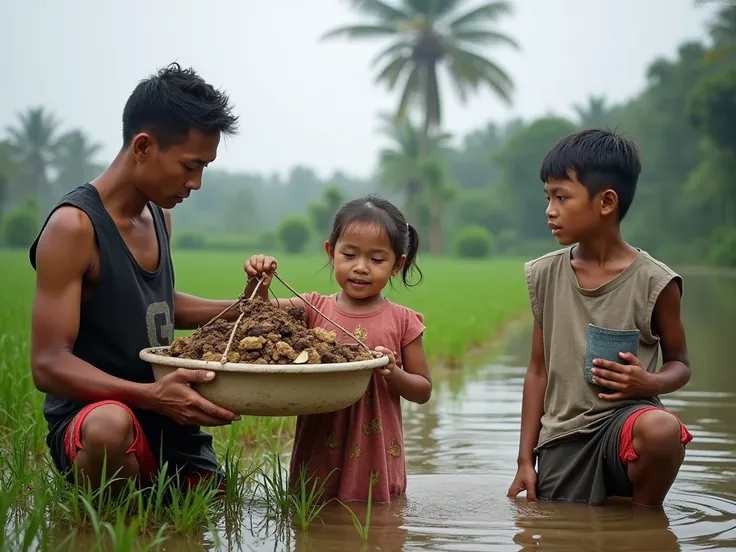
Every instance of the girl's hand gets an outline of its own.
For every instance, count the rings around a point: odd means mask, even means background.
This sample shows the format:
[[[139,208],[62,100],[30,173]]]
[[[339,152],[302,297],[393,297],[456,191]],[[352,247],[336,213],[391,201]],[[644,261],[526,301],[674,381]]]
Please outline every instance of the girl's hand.
[[[275,258],[269,256],[259,255],[254,255],[245,262],[244,269],[249,279],[257,279],[264,275],[264,278],[261,285],[266,289],[270,284],[273,273],[276,271],[277,266],[277,262]]]
[[[384,366],[375,369],[377,373],[385,378],[390,378],[398,367],[396,359],[397,353],[381,346],[375,348],[375,354],[376,358],[380,358],[386,354],[389,358],[389,362]]]

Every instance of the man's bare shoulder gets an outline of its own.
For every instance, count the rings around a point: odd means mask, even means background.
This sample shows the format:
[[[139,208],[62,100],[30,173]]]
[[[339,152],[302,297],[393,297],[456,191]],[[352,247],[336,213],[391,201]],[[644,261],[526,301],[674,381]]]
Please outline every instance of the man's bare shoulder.
[[[91,221],[87,214],[80,209],[67,205],[57,208],[49,219],[47,224],[41,236],[52,236],[67,239],[82,239],[94,237],[94,229]]]
[[[37,262],[41,256],[50,256],[57,259],[63,254],[71,253],[82,262],[87,261],[95,249],[95,235],[94,228],[90,219],[82,210],[72,206],[61,206],[51,215],[39,238],[36,254]]]

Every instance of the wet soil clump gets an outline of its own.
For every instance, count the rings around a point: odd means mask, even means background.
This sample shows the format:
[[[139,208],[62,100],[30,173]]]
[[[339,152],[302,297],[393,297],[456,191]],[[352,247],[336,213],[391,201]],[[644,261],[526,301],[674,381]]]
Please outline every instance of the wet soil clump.
[[[228,353],[227,361],[233,363],[260,364],[307,364],[351,362],[372,359],[371,354],[349,337],[347,342],[341,342],[336,332],[318,328],[308,329],[305,324],[305,307],[297,306],[281,309],[260,298],[254,298],[245,302],[243,307],[244,315],[237,329]],[[200,329],[190,336],[177,338],[168,349],[163,352],[164,356],[220,362],[235,324],[218,319],[208,326]]]

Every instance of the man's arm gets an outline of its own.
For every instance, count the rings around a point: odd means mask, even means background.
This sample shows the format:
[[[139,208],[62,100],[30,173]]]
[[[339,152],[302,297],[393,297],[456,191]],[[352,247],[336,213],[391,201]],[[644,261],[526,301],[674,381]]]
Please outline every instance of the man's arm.
[[[237,299],[227,300],[215,300],[207,299],[174,290],[174,328],[180,330],[186,330],[195,329],[204,325],[234,303]],[[240,313],[236,307],[223,314],[222,319],[233,323],[238,317]],[[170,241],[171,239],[172,227],[170,210],[164,209],[164,217]]]
[[[116,400],[131,406],[155,411],[180,423],[212,426],[225,425],[240,417],[206,400],[190,387],[191,382],[211,381],[215,374],[199,370],[178,370],[151,384],[136,383],[112,376],[79,358],[72,353],[79,329],[82,281],[95,256],[95,242],[92,224],[84,213],[72,207],[61,207],[52,216],[39,241],[36,256],[37,281],[32,314],[31,359],[32,376],[36,388],[43,392],[88,402],[103,400]]]
[[[150,400],[149,386],[120,379],[109,375],[75,356],[72,351],[78,333],[83,279],[95,256],[94,230],[90,221],[84,213],[73,207],[62,207],[53,214],[39,241],[36,256],[36,287],[32,314],[31,355],[31,367],[34,383],[40,391],[84,401],[93,401],[106,399],[119,400],[136,407],[146,408]]]
[[[663,290],[659,296],[654,308],[653,317],[653,330],[655,334],[660,336],[660,345],[663,357],[663,364],[656,376],[658,383],[657,394],[671,393],[685,386],[688,382],[691,375],[685,333],[681,318],[681,299],[679,287],[673,279]]]

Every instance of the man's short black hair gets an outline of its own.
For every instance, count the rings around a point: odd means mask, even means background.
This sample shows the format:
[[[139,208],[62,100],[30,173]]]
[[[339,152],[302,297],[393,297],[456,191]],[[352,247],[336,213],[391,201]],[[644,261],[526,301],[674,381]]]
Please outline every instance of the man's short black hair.
[[[633,141],[624,138],[610,130],[588,129],[567,136],[558,141],[549,151],[541,163],[540,176],[542,182],[547,182],[548,178],[569,179],[569,171],[574,171],[576,177],[587,189],[591,198],[604,189],[612,189],[617,193],[619,201],[619,221],[625,217],[633,201],[639,176],[641,172],[641,163],[637,147]]]
[[[190,129],[195,128],[203,132],[230,135],[237,133],[238,116],[233,115],[228,96],[203,80],[192,68],[182,69],[178,63],[173,63],[138,83],[128,99],[123,110],[123,146],[128,146],[133,136],[142,131],[151,132],[164,150],[172,144],[186,142]]]

